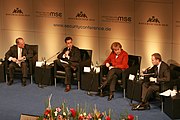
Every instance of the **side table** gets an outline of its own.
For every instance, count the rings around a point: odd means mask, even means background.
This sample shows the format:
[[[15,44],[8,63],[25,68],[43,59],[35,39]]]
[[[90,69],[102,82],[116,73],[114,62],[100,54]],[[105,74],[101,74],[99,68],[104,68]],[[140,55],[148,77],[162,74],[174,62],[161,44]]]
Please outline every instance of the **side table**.
[[[142,87],[143,80],[133,81],[128,79],[127,81],[126,96],[127,98],[137,101],[141,101]]]
[[[0,62],[0,82],[5,82],[5,67],[4,62]]]
[[[45,65],[47,66],[35,67],[35,82],[40,85],[52,85],[53,84],[54,74],[54,68],[55,67],[51,66]]]
[[[180,119],[180,114],[179,110],[180,106],[180,94],[175,95],[177,96],[169,97],[164,97],[164,112],[172,119]]]
[[[80,83],[81,85],[80,86],[82,90],[90,91],[97,92],[98,92],[98,87],[100,83],[99,78],[100,78],[100,74],[95,72],[82,72],[81,75],[81,79]]]

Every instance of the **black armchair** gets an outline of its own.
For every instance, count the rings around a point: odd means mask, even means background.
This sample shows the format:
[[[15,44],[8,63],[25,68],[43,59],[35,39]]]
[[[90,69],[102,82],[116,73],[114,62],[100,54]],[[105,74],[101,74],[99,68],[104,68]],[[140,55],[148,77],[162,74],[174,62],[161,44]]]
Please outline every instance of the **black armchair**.
[[[176,65],[172,64],[170,64],[170,80],[165,82],[161,82],[159,83],[160,87],[158,92],[155,93],[155,99],[160,100],[161,104],[161,110],[163,113],[163,107],[164,97],[159,95],[159,93],[161,93],[169,89],[170,89],[172,90],[174,86],[177,88],[177,92],[180,88],[180,67]]]
[[[170,83],[172,89],[174,86],[177,87],[178,92],[180,89],[180,66],[178,66],[174,64],[170,64],[171,80],[171,85]]]
[[[80,89],[80,84],[81,72],[84,66],[90,66],[91,64],[92,54],[92,50],[80,49],[81,59],[81,61],[79,65],[77,70],[75,70],[77,71],[73,73],[73,77],[75,81],[76,79],[78,82],[78,89]],[[61,67],[57,65],[57,60],[55,60],[54,63],[54,74],[55,86],[56,88],[57,78],[60,78],[65,79],[65,73],[64,68]]]
[[[123,71],[121,77],[122,78],[118,78],[117,83],[119,84],[117,84],[118,86],[116,87],[122,87],[123,89],[123,95],[125,99],[126,88],[127,84],[126,81],[128,78],[130,73],[131,74],[136,75],[137,73],[140,69],[141,60],[141,56],[129,55],[128,56],[128,62],[129,68]],[[106,80],[106,76],[108,72],[108,68],[104,65],[101,65],[100,68],[100,81],[102,82]]]
[[[29,58],[27,62],[28,62],[28,76],[30,76],[30,81],[32,85],[33,82],[33,76],[35,68],[35,64],[37,60],[38,62],[38,45],[29,45],[29,51],[32,55],[33,56]],[[8,83],[9,68],[9,62],[6,58],[5,60],[5,69],[6,79],[6,83]],[[22,75],[21,68],[16,68],[15,71],[14,75],[15,73],[15,77],[16,76]]]

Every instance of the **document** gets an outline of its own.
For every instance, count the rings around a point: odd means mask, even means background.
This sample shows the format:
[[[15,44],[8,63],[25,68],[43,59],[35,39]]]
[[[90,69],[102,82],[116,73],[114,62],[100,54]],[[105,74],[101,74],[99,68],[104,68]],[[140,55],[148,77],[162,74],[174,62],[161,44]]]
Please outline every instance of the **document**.
[[[68,62],[61,59],[60,58],[60,62],[67,64],[70,64]]]

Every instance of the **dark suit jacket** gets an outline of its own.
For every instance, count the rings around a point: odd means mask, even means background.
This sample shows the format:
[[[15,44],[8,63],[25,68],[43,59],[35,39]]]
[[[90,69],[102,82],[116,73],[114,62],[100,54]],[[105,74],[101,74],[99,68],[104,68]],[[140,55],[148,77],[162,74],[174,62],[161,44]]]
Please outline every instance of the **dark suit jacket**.
[[[170,81],[170,69],[168,65],[164,62],[162,61],[159,69],[159,73],[157,75],[157,66],[153,66],[151,69],[147,70],[147,73],[155,73],[154,77],[157,77],[157,82]]]
[[[63,51],[59,54],[57,58],[60,59],[67,61],[72,64],[77,64],[81,61],[80,52],[79,48],[74,46],[72,46],[72,48],[69,54],[70,58],[69,61],[67,58],[63,58],[63,54],[67,51],[67,47],[63,49]]]
[[[12,45],[8,51],[7,51],[5,55],[5,59],[7,60],[10,58],[8,57],[13,57],[18,58],[18,49],[17,45],[13,45],[13,47]],[[22,50],[22,56],[25,56],[27,61],[28,59],[29,61],[29,57],[30,59],[33,55],[33,51],[30,49],[29,45],[25,44],[24,48]]]

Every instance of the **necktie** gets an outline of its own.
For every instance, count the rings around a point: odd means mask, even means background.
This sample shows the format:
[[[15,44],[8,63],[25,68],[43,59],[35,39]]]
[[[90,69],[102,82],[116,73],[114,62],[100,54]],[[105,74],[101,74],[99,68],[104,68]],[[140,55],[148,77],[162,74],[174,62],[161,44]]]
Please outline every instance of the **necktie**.
[[[158,67],[156,65],[155,70],[155,77],[158,77]]]

